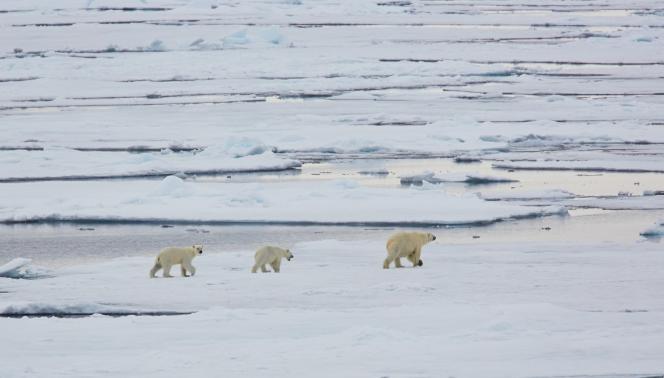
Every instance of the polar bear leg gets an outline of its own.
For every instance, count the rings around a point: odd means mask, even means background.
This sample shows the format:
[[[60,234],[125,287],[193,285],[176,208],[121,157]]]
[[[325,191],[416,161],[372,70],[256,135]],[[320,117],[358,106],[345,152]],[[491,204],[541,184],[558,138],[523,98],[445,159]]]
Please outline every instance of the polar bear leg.
[[[396,268],[403,268],[403,265],[401,264],[400,257],[397,257],[394,259]]]
[[[195,267],[191,264],[191,261],[187,261],[185,260],[181,265],[184,271],[189,271],[191,277],[192,276],[193,277],[195,275],[196,271]],[[186,276],[186,275],[187,274],[183,275]]]
[[[409,260],[413,265],[414,266],[418,265],[417,264],[416,260],[414,258],[415,254],[414,250],[412,253],[405,257]]]
[[[259,264],[257,263],[255,264],[254,265],[251,270],[252,273],[256,273],[259,267]]]
[[[181,276],[184,277],[188,277],[187,272],[187,271],[184,266],[184,264],[181,264],[180,271],[181,269]]]
[[[162,268],[161,263],[160,265],[159,261],[156,261],[154,265],[150,271],[150,275],[149,273],[150,278],[155,278],[155,275],[158,270]]]
[[[164,264],[163,267],[163,277],[169,278],[174,277],[170,274],[170,270],[172,265]]]
[[[280,271],[280,264],[281,260],[279,259],[277,259],[270,264],[272,266],[273,270],[275,273],[279,273]]]
[[[412,259],[413,267],[422,266],[420,265],[421,257],[421,247],[416,249],[412,256],[413,256]]]
[[[261,265],[261,271],[264,273],[269,272],[266,267],[266,264],[262,264],[264,265]]]

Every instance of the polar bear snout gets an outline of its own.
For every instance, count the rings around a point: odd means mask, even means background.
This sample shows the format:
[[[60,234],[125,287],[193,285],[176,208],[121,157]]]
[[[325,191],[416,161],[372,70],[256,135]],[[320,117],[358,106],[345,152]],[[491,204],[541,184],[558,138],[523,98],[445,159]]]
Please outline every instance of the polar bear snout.
[[[436,236],[434,235],[432,235],[432,241],[435,241],[436,240]]]

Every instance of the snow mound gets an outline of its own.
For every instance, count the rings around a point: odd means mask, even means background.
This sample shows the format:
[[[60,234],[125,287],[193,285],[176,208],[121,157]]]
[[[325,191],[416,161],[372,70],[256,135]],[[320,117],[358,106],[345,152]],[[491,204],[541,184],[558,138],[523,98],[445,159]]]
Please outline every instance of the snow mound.
[[[161,181],[158,186],[152,193],[152,195],[157,196],[184,197],[193,194],[193,190],[187,186],[183,179],[175,175],[170,175],[172,176],[168,176]]]
[[[282,45],[285,41],[284,37],[275,27],[265,27],[263,28],[253,28],[249,30],[244,29],[233,33],[227,36],[222,39],[222,48],[244,48],[250,45]]]
[[[198,38],[189,45],[190,50],[198,50],[202,51],[209,50],[218,50],[222,48],[222,44],[214,42],[208,42],[204,39],[202,38]]]
[[[42,268],[30,266],[32,260],[27,258],[16,258],[1,266],[0,267],[0,277],[19,279],[33,279],[48,276],[48,271]]]
[[[223,47],[228,48],[238,47],[239,46],[249,44],[250,40],[245,29],[240,31],[236,32],[224,37],[223,42]]]
[[[443,181],[437,178],[433,172],[426,172],[420,174],[405,176],[400,177],[400,183],[403,185],[421,185],[426,182],[433,184],[440,183]]]
[[[575,142],[573,138],[558,136],[530,134],[529,134],[524,136],[515,138],[509,140],[509,144],[514,147],[541,147],[561,145],[572,142]]]
[[[199,157],[212,158],[222,158],[233,157],[237,158],[246,156],[259,155],[273,150],[274,149],[264,144],[260,140],[244,137],[229,137],[222,144],[214,145],[208,147],[198,154]]]
[[[162,41],[160,40],[153,40],[150,44],[144,47],[138,49],[140,50],[148,52],[162,52],[167,51],[166,47]]]
[[[16,258],[0,267],[0,277],[12,276],[22,268],[31,262],[31,259],[23,258]]]

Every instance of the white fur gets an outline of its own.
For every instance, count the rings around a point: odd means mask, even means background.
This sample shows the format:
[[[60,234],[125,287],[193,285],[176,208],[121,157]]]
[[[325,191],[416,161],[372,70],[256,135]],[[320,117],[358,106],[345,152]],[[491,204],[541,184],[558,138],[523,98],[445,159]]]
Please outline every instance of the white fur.
[[[266,265],[268,264],[272,266],[274,272],[276,273],[280,272],[281,259],[285,258],[289,260],[293,257],[292,253],[287,249],[271,246],[264,246],[256,251],[255,256],[255,263],[252,269],[252,273],[256,273],[260,266],[261,272],[268,272]]]
[[[430,233],[410,232],[401,232],[392,235],[389,239],[386,246],[387,252],[387,257],[384,261],[383,268],[388,269],[392,261],[394,261],[397,268],[403,267],[400,260],[401,257],[405,257],[412,262],[414,268],[420,265],[421,259],[421,250],[424,245],[436,239],[435,236]]]
[[[150,278],[154,278],[156,273],[159,269],[163,269],[163,277],[172,277],[170,274],[170,270],[173,265],[181,265],[181,273],[183,277],[187,277],[187,271],[190,272],[191,276],[194,276],[196,270],[191,263],[194,257],[202,253],[203,249],[203,245],[192,245],[194,246],[181,248],[177,247],[171,247],[163,249],[156,258],[154,266],[150,271]]]

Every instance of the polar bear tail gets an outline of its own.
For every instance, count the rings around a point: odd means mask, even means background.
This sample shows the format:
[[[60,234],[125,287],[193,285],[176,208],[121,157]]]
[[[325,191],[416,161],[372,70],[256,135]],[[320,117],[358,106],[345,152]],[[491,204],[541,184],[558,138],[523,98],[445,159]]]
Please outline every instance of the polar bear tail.
[[[154,265],[150,271],[150,275],[149,273],[150,278],[155,278],[155,275],[158,270],[162,268],[162,266],[159,260],[159,257],[157,257]]]

